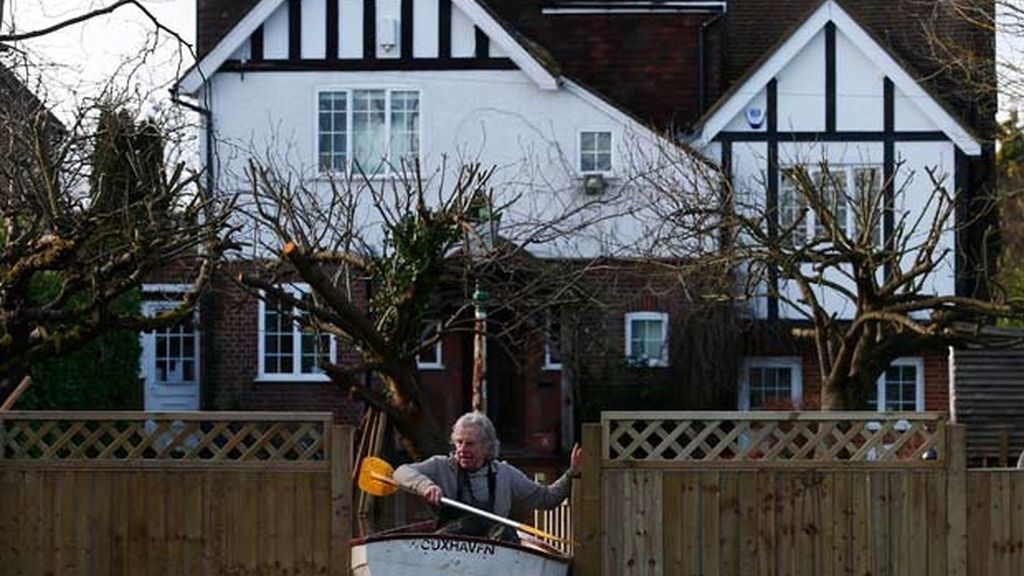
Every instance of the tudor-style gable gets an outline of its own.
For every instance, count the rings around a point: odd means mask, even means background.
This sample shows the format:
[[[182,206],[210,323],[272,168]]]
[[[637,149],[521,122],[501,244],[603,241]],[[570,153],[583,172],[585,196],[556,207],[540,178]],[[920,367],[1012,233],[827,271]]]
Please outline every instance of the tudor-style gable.
[[[529,46],[511,33],[475,0],[260,0],[217,42],[185,76],[179,84],[182,93],[193,94],[200,88],[204,80],[218,71],[368,71],[479,70],[521,70],[543,90],[554,90],[557,86],[556,77],[536,46]]]
[[[702,120],[693,142],[725,169],[739,193],[760,196],[775,229],[798,221],[799,201],[787,187],[783,174],[787,167],[807,166],[812,173],[821,162],[828,162],[830,175],[850,192],[866,180],[876,182],[888,211],[877,234],[882,238],[891,238],[899,214],[918,214],[933,209],[934,184],[926,175],[930,168],[953,189],[969,194],[970,158],[982,155],[983,143],[916,80],[904,66],[834,0],[827,0],[730,90]],[[801,301],[795,287],[774,276],[772,289],[789,298],[762,297],[758,302],[758,314],[767,318],[803,318],[804,312],[787,302]],[[954,258],[950,255],[920,289],[930,293],[949,294],[957,291]],[[818,296],[828,311],[849,318],[855,304],[838,293],[822,289]],[[798,240],[815,237],[816,216],[812,210],[795,229]],[[842,228],[855,226],[853,209],[844,208],[839,215],[849,219]],[[944,232],[942,244],[953,249],[956,231]],[[838,276],[829,280],[845,286],[847,280]]]
[[[972,156],[980,153],[980,140],[941,104],[941,100],[926,91],[899,62],[834,0],[827,0],[765,59],[734,86],[701,121],[693,144],[704,147],[712,141],[739,140],[754,141],[765,138],[770,131],[785,133],[784,140],[817,140],[870,141],[885,138],[886,129],[897,132],[906,140],[942,139],[954,142],[961,151]]]

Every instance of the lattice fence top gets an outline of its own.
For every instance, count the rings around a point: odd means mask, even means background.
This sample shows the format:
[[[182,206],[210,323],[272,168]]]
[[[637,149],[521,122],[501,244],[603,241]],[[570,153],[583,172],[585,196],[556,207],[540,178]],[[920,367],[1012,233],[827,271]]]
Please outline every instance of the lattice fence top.
[[[845,463],[925,466],[945,462],[945,418],[938,413],[885,413],[685,412],[604,412],[602,416],[604,456],[610,463],[669,462],[682,464],[797,465]]]
[[[0,461],[70,462],[107,464],[125,462],[224,464],[317,464],[327,461],[332,415],[327,413],[289,414],[203,412],[192,413],[85,412],[10,412],[0,414]]]

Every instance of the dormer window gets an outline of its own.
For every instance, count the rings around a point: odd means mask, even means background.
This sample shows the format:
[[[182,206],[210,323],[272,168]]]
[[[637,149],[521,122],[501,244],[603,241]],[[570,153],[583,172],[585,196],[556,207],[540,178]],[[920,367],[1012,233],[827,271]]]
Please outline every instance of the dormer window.
[[[613,168],[612,159],[612,135],[610,131],[581,131],[579,135],[579,169],[582,174],[610,174]]]

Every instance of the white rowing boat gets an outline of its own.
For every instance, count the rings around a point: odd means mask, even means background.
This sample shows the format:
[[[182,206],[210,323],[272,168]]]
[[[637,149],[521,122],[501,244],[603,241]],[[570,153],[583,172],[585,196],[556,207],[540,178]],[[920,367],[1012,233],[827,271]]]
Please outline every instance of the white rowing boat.
[[[519,533],[523,543],[516,544],[475,537],[432,533],[433,523],[427,522],[409,526],[352,541],[352,576],[566,576],[571,560],[552,547],[524,533]]]

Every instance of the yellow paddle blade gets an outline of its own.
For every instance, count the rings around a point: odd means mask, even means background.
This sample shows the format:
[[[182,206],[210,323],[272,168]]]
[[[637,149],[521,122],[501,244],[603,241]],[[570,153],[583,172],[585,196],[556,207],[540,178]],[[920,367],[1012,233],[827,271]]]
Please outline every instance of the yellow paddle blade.
[[[398,487],[392,479],[393,469],[387,461],[376,457],[368,456],[363,459],[361,463],[357,483],[359,488],[368,494],[375,496],[388,496],[397,491]]]

